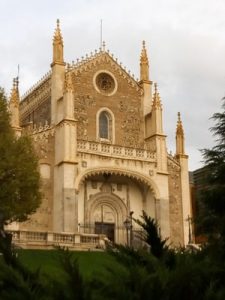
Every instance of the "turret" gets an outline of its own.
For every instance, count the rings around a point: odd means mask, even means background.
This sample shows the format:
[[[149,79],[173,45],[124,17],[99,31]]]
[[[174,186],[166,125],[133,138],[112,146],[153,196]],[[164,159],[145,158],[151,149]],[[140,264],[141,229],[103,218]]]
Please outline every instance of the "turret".
[[[9,103],[9,109],[11,116],[11,126],[15,132],[16,135],[19,136],[21,135],[21,130],[19,118],[19,104],[20,100],[19,95],[19,89],[18,85],[19,85],[18,77],[13,79],[13,86],[11,92]]]
[[[150,81],[149,76],[149,63],[146,49],[145,45],[145,41],[143,41],[142,45],[142,49],[140,59],[140,80],[139,84],[142,86],[143,90],[143,108],[144,116],[148,114],[149,113],[151,109],[152,91],[152,81]]]
[[[64,82],[65,74],[65,66],[63,54],[63,39],[61,33],[59,20],[57,20],[57,27],[56,27],[53,39],[53,60],[51,65],[52,69],[51,86],[51,124],[56,124],[60,121],[61,117],[61,113],[58,109],[60,105],[58,105],[58,101],[63,97]]]
[[[184,132],[182,123],[180,115],[180,112],[178,112],[178,118],[176,130],[176,156],[183,155],[185,155],[184,142]]]
[[[184,132],[182,123],[180,115],[180,112],[178,112],[178,119],[176,129],[176,157],[178,160],[180,164],[181,172],[181,187],[182,203],[183,217],[184,239],[184,244],[186,245],[190,242],[189,237],[189,226],[187,220],[190,216],[192,216],[191,208],[190,191],[189,181],[188,162],[188,157],[185,153],[184,138]]]
[[[72,72],[68,66],[63,83],[63,97],[57,100],[58,104],[57,113],[57,123],[55,126],[55,157],[54,180],[54,210],[53,227],[55,231],[60,231],[73,232],[78,226],[78,218],[77,203],[75,189],[75,180],[78,172],[77,167],[78,160],[77,159],[77,122],[74,117],[74,94],[72,78]],[[64,220],[61,222],[58,220]]]

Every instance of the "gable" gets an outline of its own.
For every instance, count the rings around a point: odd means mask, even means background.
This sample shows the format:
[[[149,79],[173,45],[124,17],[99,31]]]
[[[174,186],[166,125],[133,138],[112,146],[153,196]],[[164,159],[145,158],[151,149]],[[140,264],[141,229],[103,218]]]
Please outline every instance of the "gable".
[[[113,116],[115,121],[114,127],[115,135],[115,144],[133,147],[142,147],[144,138],[144,130],[142,104],[141,99],[142,91],[135,80],[112,59],[107,53],[103,53],[102,55],[73,70],[73,83],[74,91],[75,113],[75,117],[78,121],[78,139],[96,140],[97,130],[97,123],[96,119],[99,111],[105,108],[109,110]]]

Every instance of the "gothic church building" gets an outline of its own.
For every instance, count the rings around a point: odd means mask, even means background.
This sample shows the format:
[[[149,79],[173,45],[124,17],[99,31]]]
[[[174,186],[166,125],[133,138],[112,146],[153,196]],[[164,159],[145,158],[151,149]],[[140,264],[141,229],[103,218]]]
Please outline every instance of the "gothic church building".
[[[11,113],[11,124],[17,135],[28,134],[32,136],[39,160],[43,197],[41,206],[29,221],[18,225],[18,230],[65,233],[105,233],[113,242],[126,244],[127,240],[127,231],[123,223],[131,217],[139,218],[143,210],[158,221],[162,238],[169,237],[169,241],[173,246],[188,244],[188,224],[186,220],[191,214],[188,172],[188,157],[185,153],[183,128],[179,113],[176,131],[176,152],[174,156],[167,152],[166,137],[163,127],[163,109],[157,85],[152,83],[149,71],[149,62],[144,41],[140,59],[140,80],[135,80],[103,46],[100,50],[70,65],[65,63],[63,51],[63,40],[58,20],[53,40],[53,57],[50,71],[20,99],[18,89],[18,85],[15,81],[10,97],[9,106]],[[138,230],[134,225],[133,231]]]

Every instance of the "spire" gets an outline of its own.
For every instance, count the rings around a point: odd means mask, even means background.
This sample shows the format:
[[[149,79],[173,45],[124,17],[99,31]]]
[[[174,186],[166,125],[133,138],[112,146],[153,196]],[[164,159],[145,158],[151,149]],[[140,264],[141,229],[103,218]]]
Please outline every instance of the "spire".
[[[142,48],[140,60],[140,80],[142,81],[146,80],[144,81],[149,81],[149,63],[147,53],[145,46],[145,41],[143,41],[142,44]]]
[[[182,123],[181,119],[181,115],[179,111],[178,113],[178,117],[176,131],[176,155],[183,155],[185,154],[184,145],[184,132]]]
[[[17,109],[19,106],[19,82],[18,77],[14,78],[13,79],[13,86],[11,90],[9,105],[12,106],[16,107]]]
[[[57,27],[56,27],[53,39],[53,64],[64,64],[63,51],[63,40],[60,28],[60,22],[58,18],[57,21]]]
[[[158,93],[158,88],[157,83],[154,83],[154,91],[152,105],[152,109],[161,109],[162,111],[162,106],[159,91]]]
[[[11,125],[13,129],[17,132],[18,131],[20,131],[19,122],[19,101],[20,103],[19,94],[19,82],[18,77],[17,77],[13,79],[13,85],[10,96],[9,105],[9,109],[11,116]]]
[[[176,135],[180,135],[184,137],[184,132],[182,123],[181,119],[181,115],[179,111],[178,114],[178,118],[177,122]]]

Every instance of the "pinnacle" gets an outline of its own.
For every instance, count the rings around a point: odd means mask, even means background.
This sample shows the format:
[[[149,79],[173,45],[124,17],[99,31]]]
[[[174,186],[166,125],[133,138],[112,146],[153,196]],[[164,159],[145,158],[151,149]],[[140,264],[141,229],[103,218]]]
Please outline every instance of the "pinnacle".
[[[145,45],[145,41],[143,41],[142,44],[141,59],[141,63],[144,64],[148,64],[148,58],[146,49]]]
[[[179,135],[184,135],[183,127],[181,119],[181,115],[179,111],[178,113],[178,118],[177,123],[176,134]]]
[[[15,104],[19,103],[19,89],[18,91],[19,82],[18,77],[14,78],[13,79],[13,85],[11,90],[10,101],[11,103],[15,103]]]
[[[159,92],[158,91],[158,87],[157,83],[154,83],[154,88],[153,101],[152,106],[155,108],[160,108],[161,110],[162,106]]]
[[[60,27],[60,21],[58,18],[56,22],[56,27],[54,35],[54,41],[58,41],[62,42],[62,37]]]

